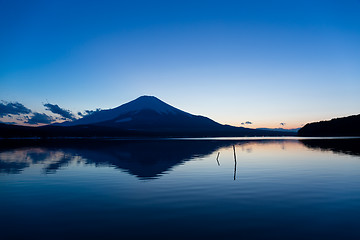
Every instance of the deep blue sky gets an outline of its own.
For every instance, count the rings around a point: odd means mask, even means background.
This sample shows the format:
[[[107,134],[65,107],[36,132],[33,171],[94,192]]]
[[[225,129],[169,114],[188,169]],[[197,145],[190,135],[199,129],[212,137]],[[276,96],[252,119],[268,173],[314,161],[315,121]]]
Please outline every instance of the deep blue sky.
[[[48,101],[75,112],[90,109],[115,107],[142,95],[154,95],[174,106],[194,114],[205,115],[221,123],[239,125],[247,120],[254,123],[247,127],[278,127],[280,122],[286,122],[288,127],[299,127],[306,122],[360,113],[360,1],[52,1],[0,1],[0,100],[20,102],[34,111],[45,112],[43,103]]]

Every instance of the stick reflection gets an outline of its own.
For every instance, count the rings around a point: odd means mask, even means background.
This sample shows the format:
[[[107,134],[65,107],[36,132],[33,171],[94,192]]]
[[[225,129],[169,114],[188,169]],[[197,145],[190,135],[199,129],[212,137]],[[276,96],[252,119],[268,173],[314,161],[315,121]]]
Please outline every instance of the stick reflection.
[[[218,152],[216,160],[218,165],[219,167],[220,165],[219,160],[218,160],[220,153],[221,152]]]

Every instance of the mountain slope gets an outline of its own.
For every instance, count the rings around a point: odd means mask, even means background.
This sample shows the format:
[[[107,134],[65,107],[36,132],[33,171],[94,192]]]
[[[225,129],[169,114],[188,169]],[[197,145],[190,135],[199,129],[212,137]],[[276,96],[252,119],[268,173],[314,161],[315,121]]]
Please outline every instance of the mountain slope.
[[[299,131],[298,130],[301,128],[290,129],[278,128],[256,128],[257,130],[261,130],[276,131],[287,132],[291,132],[295,133]]]
[[[135,131],[143,133],[149,133],[153,134],[177,136],[191,136],[195,135],[200,136],[228,136],[233,134],[238,135],[276,135],[280,134],[268,131],[264,131],[239,127],[234,127],[220,124],[206,117],[191,114],[178,109],[168,104],[153,96],[142,96],[130,102],[113,109],[99,111],[93,114],[72,122],[65,123],[64,126],[92,126],[119,129],[126,131]]]
[[[360,114],[358,115],[354,115],[346,117],[332,119],[328,121],[324,121],[309,123],[299,130],[298,133],[299,136],[360,136]]]
[[[295,135],[294,133],[275,131],[259,130],[240,127],[235,127],[218,123],[206,117],[190,114],[169,105],[155,97],[149,96],[142,96],[130,102],[113,109],[103,110],[94,113],[77,120],[71,122],[67,122],[39,127],[34,127],[0,126],[3,130],[0,133],[0,137],[99,137],[222,137],[245,136],[283,136]]]
[[[224,130],[224,127],[228,128],[206,117],[193,115],[173,107],[157,98],[152,96],[142,96],[130,102],[113,109],[99,111],[83,118],[72,122],[68,122],[58,125],[63,126],[72,126],[87,125],[117,128],[119,129],[156,132],[198,131],[220,130]]]
[[[107,121],[101,122],[94,125],[101,126],[107,126],[123,128],[123,129],[140,130],[162,131],[175,130],[175,129],[180,130],[190,129],[195,130],[215,129],[224,127],[222,125],[208,118],[201,116],[197,116],[189,114],[179,113],[160,113],[153,110],[147,109],[142,110],[129,112],[125,114],[120,115],[114,119]]]
[[[122,115],[129,115],[130,113],[135,114],[141,111],[146,110],[152,111],[158,114],[165,115],[191,115],[172,106],[166,103],[155,97],[151,96],[141,96],[141,97],[120,106],[112,109],[102,110],[89,115],[77,120],[69,122],[65,122],[58,125],[65,126],[86,125],[91,124],[95,124],[115,119]],[[126,119],[123,120],[126,121]]]

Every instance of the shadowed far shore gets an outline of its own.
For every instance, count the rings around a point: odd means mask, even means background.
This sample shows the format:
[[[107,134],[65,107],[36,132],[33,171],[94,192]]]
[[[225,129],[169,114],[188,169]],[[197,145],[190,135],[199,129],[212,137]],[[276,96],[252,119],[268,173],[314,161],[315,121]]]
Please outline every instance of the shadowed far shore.
[[[309,123],[297,131],[291,131],[284,129],[272,129],[260,128],[256,129],[226,125],[221,124],[207,117],[188,113],[172,106],[153,96],[141,96],[136,99],[112,109],[100,110],[92,113],[81,118],[59,123],[54,122],[49,125],[34,127],[0,123],[0,138],[112,138],[133,138],[146,137],[150,138],[173,137],[194,137],[198,138],[205,137],[229,137],[294,136],[317,137],[338,136],[360,136],[360,114],[346,117],[338,118],[327,121]]]
[[[339,118],[335,118],[328,121],[324,121],[309,123],[307,124],[298,131],[299,136],[311,137],[322,136],[320,137],[335,136],[360,136],[360,114],[358,115],[354,115],[346,117]]]
[[[222,126],[216,129],[197,128],[189,129],[170,129],[166,130],[160,129],[138,130],[131,130],[114,127],[88,125],[74,126],[51,126],[51,125],[39,127],[33,127],[14,125],[0,124],[0,138],[55,138],[80,137],[84,138],[121,137],[131,137],[135,138],[140,137],[150,137],[154,138],[163,137],[233,137],[256,136],[296,136],[296,133],[292,132],[284,132],[276,131],[260,130],[238,127],[226,126]]]

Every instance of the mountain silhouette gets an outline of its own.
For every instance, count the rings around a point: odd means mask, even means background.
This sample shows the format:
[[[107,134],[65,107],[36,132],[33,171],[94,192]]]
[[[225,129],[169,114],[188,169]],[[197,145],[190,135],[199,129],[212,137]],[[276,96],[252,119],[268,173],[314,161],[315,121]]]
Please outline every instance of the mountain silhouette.
[[[193,115],[180,110],[168,104],[153,96],[142,96],[138,98],[113,109],[101,110],[93,113],[80,119],[73,121],[68,121],[57,125],[66,126],[84,125],[93,124],[98,124],[112,120],[116,119],[117,123],[132,121],[131,117],[135,117],[141,112],[145,111],[164,116],[173,115],[171,116],[178,115],[183,116],[185,115],[189,117]]]
[[[278,131],[291,132],[295,132],[293,133],[299,132],[297,131],[301,128],[286,129],[282,128],[255,128],[258,130],[263,130],[274,131]]]
[[[206,117],[193,115],[178,109],[168,104],[153,96],[142,96],[130,102],[113,109],[99,111],[92,114],[81,119],[61,124],[58,125],[63,126],[92,125],[100,126],[121,128],[126,130],[157,131],[192,130],[200,131],[198,130],[206,130],[210,128],[214,129],[223,127],[224,126]]]
[[[332,119],[328,121],[324,121],[309,123],[307,124],[298,131],[298,136],[360,136],[360,114],[358,115],[354,115],[346,117]]]
[[[223,125],[203,116],[194,115],[183,111],[168,104],[153,96],[142,96],[117,108],[97,111],[80,119],[39,127],[29,127],[0,124],[0,137],[105,137],[216,137],[251,136],[289,136],[296,135],[296,132],[265,130],[261,130]]]

